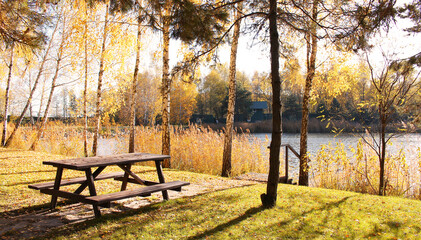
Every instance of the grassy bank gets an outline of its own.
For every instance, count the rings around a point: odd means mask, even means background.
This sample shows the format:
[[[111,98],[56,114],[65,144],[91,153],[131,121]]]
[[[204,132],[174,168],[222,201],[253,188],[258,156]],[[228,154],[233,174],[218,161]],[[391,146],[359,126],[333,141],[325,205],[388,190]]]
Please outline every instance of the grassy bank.
[[[48,235],[45,239],[421,239],[421,202],[417,201],[390,197],[380,197],[339,191],[283,185],[279,186],[279,196],[277,206],[272,209],[261,209],[259,196],[265,189],[265,185],[256,186],[233,189],[192,197],[174,200],[149,206],[121,215],[108,215],[103,218],[71,226],[55,231]]]
[[[70,224],[52,230],[42,239],[350,239],[421,239],[421,201],[407,199],[396,197],[382,197],[343,191],[285,185],[279,184],[277,207],[270,209],[262,209],[259,196],[265,192],[265,184],[259,184],[254,186],[237,188],[178,199],[151,205],[122,213],[108,214],[98,219],[89,220],[82,223]],[[0,206],[1,218],[6,219],[18,215],[30,213],[37,209],[48,208],[49,196],[27,188],[30,183],[54,180],[54,169],[41,164],[43,160],[63,158],[63,156],[27,151],[6,149],[0,148],[0,181],[1,185]],[[168,179],[179,179],[192,182],[207,181],[218,177],[210,175],[166,170],[165,174]],[[157,175],[149,167],[136,166],[133,171],[145,174]],[[116,188],[113,184],[120,184],[109,181],[98,190],[100,194]],[[2,238],[20,238],[11,232],[7,232]],[[65,177],[75,176],[77,172],[70,172]]]

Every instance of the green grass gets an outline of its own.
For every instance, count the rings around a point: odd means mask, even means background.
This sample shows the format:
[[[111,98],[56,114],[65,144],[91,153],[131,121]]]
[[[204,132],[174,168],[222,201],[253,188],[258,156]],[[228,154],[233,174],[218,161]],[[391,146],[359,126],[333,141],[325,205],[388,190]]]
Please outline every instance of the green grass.
[[[259,195],[265,191],[265,185],[255,185],[255,186],[231,189],[193,197],[171,200],[167,202],[151,205],[123,214],[112,214],[80,224],[69,226],[52,233],[45,238],[68,239],[369,239],[421,239],[421,202],[412,200],[392,197],[380,197],[340,191],[283,185],[279,185],[279,196],[277,206],[272,209],[261,209]]]
[[[237,188],[173,200],[151,205],[121,213],[105,214],[102,218],[89,220],[82,223],[72,224],[51,231],[43,238],[48,239],[421,239],[421,201],[395,197],[382,197],[342,191],[279,184],[277,207],[270,209],[262,209],[259,195],[265,192],[265,184],[259,184],[253,186]],[[57,156],[25,151],[13,151],[0,149],[0,181],[1,185],[0,210],[4,213],[13,210],[28,210],[30,206],[40,207],[49,202],[49,197],[27,188],[27,184],[34,182],[54,179],[54,169],[41,165],[42,160],[57,158]],[[165,171],[166,177],[191,181],[203,181],[217,177],[201,174],[172,171]],[[113,187],[111,183],[99,191],[106,192]],[[148,167],[139,167],[135,170],[148,172]],[[11,207],[6,204],[12,199],[15,204]]]

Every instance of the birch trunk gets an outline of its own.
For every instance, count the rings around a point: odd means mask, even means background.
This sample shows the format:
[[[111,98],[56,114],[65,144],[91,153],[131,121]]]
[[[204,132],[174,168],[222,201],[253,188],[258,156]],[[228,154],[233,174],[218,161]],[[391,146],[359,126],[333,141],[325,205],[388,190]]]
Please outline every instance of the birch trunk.
[[[279,37],[277,27],[277,15],[276,11],[277,7],[277,0],[270,0],[269,24],[270,38],[271,70],[273,98],[272,100],[273,108],[273,120],[272,140],[270,146],[269,170],[266,194],[262,194],[261,197],[263,207],[268,208],[274,207],[276,205],[277,193],[277,189],[279,181],[279,169],[280,161],[279,161],[282,130],[281,103],[280,99],[281,83],[279,73]]]
[[[16,133],[20,126],[28,108],[32,101],[32,98],[34,94],[44,69],[44,66],[47,60],[48,55],[52,45],[53,40],[58,28],[58,22],[57,22],[52,33],[52,35],[41,62],[40,65],[35,81],[29,96],[22,112],[18,119],[15,127],[5,144],[5,147],[9,147]]]
[[[30,150],[35,150],[41,136],[43,134],[44,128],[46,124],[48,119],[48,115],[50,107],[56,86],[56,81],[61,67],[61,63],[63,52],[64,45],[65,41],[65,34],[63,34],[62,37],[57,56],[56,64],[56,68],[52,80],[51,87],[46,107],[44,113],[43,118],[38,128],[38,130],[30,148]],[[65,21],[63,21],[63,30],[65,26]]]
[[[170,38],[169,33],[170,21],[169,12],[170,6],[167,2],[164,11],[164,16],[162,16],[163,36],[163,66],[161,94],[162,94],[162,155],[170,155],[170,99],[171,81],[169,71],[169,44]],[[171,168],[170,159],[163,160],[163,167],[167,168]]]
[[[88,157],[88,127],[87,106],[87,100],[88,80],[88,46],[87,48],[88,42],[87,38],[88,28],[88,22],[87,20],[88,16],[87,7],[85,4],[85,13],[84,32],[84,36],[83,34],[84,40],[84,81],[83,102],[83,107],[84,127],[83,133],[84,147],[84,157]]]
[[[136,120],[135,113],[136,99],[135,99],[137,91],[137,83],[139,67],[140,58],[141,42],[140,44],[141,32],[141,22],[140,13],[139,11],[138,20],[137,37],[136,56],[135,65],[132,83],[131,95],[130,116],[130,120],[131,128],[130,126],[129,147],[129,153],[131,153],[135,152],[134,146],[135,136],[135,124]]]
[[[232,150],[232,141],[234,121],[235,111],[236,89],[236,61],[237,57],[238,41],[240,33],[240,24],[241,26],[240,12],[242,8],[242,3],[239,3],[238,7],[236,11],[236,22],[234,28],[233,38],[232,40],[230,60],[229,75],[229,89],[228,110],[226,122],[224,141],[223,159],[222,172],[222,177],[227,177],[231,175],[232,165],[231,166]]]
[[[102,99],[102,83],[104,71],[104,66],[105,46],[107,34],[108,19],[109,13],[108,8],[109,4],[106,4],[106,9],[104,25],[104,29],[102,39],[102,44],[101,51],[100,62],[98,78],[97,97],[96,105],[95,122],[93,145],[92,152],[95,157],[97,154],[98,144],[99,132],[101,125],[101,111],[100,107]]]
[[[1,146],[5,146],[6,139],[7,135],[7,131],[8,119],[7,120],[8,115],[9,99],[10,85],[12,72],[13,68],[14,48],[14,43],[12,43],[11,47],[11,51],[10,56],[8,68],[9,68],[8,76],[7,80],[7,84],[5,93],[5,97],[4,114],[3,130],[1,142]]]
[[[315,74],[315,66],[317,51],[317,24],[312,21],[317,21],[318,4],[318,0],[315,0],[313,4],[312,15],[313,20],[309,23],[310,27],[309,32],[307,35],[307,71],[304,94],[303,98],[302,113],[301,131],[300,138],[300,158],[299,181],[299,185],[308,186],[309,182],[308,181],[309,160],[307,152],[308,129],[309,113],[309,103],[311,90],[312,86],[312,82]]]

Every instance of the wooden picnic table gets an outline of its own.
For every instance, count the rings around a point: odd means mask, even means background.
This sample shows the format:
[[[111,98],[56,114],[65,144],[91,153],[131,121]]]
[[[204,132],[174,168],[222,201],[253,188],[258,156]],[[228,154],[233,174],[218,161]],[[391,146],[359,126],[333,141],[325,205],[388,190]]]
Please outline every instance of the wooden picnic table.
[[[169,200],[167,190],[181,191],[181,187],[190,184],[187,182],[179,181],[169,182],[165,182],[162,167],[162,161],[171,157],[168,155],[163,155],[144,153],[131,153],[127,154],[79,158],[51,161],[44,161],[43,164],[47,165],[51,165],[57,168],[55,180],[54,182],[41,183],[29,185],[29,188],[40,190],[41,193],[52,195],[51,206],[51,210],[56,207],[58,197],[69,199],[73,201],[84,203],[92,205],[96,217],[100,217],[101,213],[99,207],[109,207],[111,201],[138,196],[150,196],[152,192],[157,192],[161,191],[164,200]],[[155,182],[144,180],[135,174],[131,169],[132,165],[139,162],[145,162],[154,160],[159,182]],[[97,195],[95,185],[95,181],[111,178],[122,182],[121,188],[119,192],[109,193],[110,194]],[[71,169],[85,172],[85,177],[81,177],[69,179],[62,179],[63,169]],[[123,170],[122,172],[102,174],[101,173],[106,167],[115,165],[119,167]],[[81,184],[73,193],[68,191],[60,190],[60,186],[72,185],[75,184]],[[137,184],[146,185],[146,187],[141,187],[131,190],[126,190],[128,182]],[[90,196],[85,196],[80,193],[88,187]]]

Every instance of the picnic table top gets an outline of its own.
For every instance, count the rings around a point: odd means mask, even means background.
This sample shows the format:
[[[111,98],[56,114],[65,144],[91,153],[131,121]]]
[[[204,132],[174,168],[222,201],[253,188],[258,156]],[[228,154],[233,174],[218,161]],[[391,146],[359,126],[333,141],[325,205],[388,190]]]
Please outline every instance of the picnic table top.
[[[87,168],[113,165],[124,164],[130,164],[138,162],[149,161],[162,161],[171,157],[168,155],[164,155],[145,153],[130,153],[128,154],[124,154],[103,156],[87,157],[68,159],[48,161],[43,161],[43,164],[47,165],[51,165],[56,167],[60,167],[77,170],[87,169]]]

